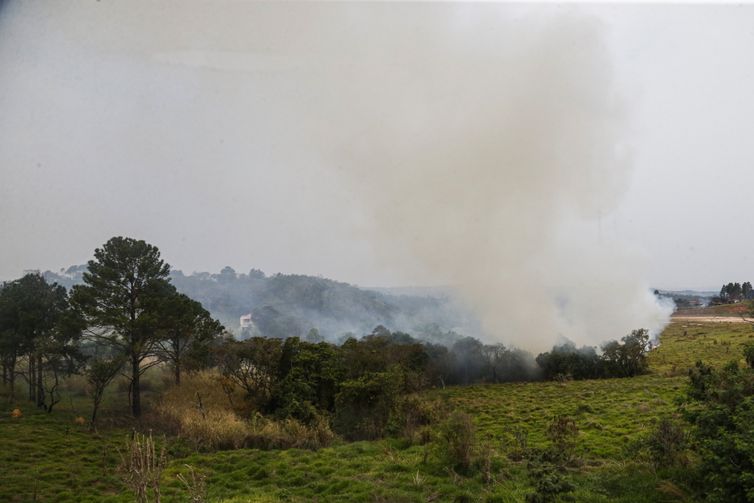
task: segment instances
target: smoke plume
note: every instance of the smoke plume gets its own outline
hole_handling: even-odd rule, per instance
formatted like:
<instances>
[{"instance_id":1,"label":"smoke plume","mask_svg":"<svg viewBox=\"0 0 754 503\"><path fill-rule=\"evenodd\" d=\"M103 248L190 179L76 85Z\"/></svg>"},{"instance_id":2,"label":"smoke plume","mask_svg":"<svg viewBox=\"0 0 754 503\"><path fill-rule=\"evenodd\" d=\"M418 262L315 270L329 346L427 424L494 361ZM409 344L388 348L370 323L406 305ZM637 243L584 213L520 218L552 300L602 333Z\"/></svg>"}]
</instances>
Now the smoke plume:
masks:
<instances>
[{"instance_id":1,"label":"smoke plume","mask_svg":"<svg viewBox=\"0 0 754 503\"><path fill-rule=\"evenodd\" d=\"M648 290L642 252L600 230L631 181L630 122L612 80L607 40L598 21L580 15L577 7L451 3L225 2L135 0L127 2L12 2L2 10L0 62L10 78L3 80L0 160L12 175L3 194L5 234L26 236L3 252L3 270L26 263L39 268L53 259L72 264L111 235L135 235L157 243L173 264L187 270L218 269L224 265L316 273L358 283L454 285L481 320L486 338L536 350L566 336L580 346L618 337L635 328L659 329L667 317ZM47 203L29 209L24 195ZM78 231L68 237L71 221Z\"/></svg>"},{"instance_id":2,"label":"smoke plume","mask_svg":"<svg viewBox=\"0 0 754 503\"><path fill-rule=\"evenodd\" d=\"M455 286L481 320L486 338L534 350L546 349L563 336L579 344L597 344L643 326L656 332L667 322L668 310L658 304L645 280L642 256L628 244L601 235L600 222L616 206L629 182L631 162L630 149L623 141L627 131L627 117L611 81L610 60L598 25L591 20L566 16L525 22L520 19L491 23L480 20L442 34L420 33L412 45L399 52L397 67L413 71L384 74L384 89L372 97L371 124L348 145L347 154L358 169L359 193L371 211L370 229L376 247L389 263L425 267L428 276Z\"/></svg>"}]
</instances>

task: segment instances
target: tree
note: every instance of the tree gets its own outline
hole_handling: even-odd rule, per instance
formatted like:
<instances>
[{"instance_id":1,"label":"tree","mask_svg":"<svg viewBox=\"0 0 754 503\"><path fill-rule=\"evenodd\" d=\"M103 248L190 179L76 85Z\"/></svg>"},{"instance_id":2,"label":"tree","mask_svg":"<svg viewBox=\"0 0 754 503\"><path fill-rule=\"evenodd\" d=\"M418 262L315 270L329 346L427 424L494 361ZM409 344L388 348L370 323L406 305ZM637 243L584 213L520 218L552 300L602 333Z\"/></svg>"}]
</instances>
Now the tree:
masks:
<instances>
[{"instance_id":1,"label":"tree","mask_svg":"<svg viewBox=\"0 0 754 503\"><path fill-rule=\"evenodd\" d=\"M120 355L115 357L94 357L89 361L87 366L84 371L85 378L91 389L93 404L90 426L92 430L96 430L96 422L97 414L105 389L122 368L124 361Z\"/></svg>"},{"instance_id":2,"label":"tree","mask_svg":"<svg viewBox=\"0 0 754 503\"><path fill-rule=\"evenodd\" d=\"M613 341L603 346L603 359L607 371L610 376L621 377L632 377L646 372L648 365L646 356L649 346L649 332L645 329L634 330L628 335L622 338L621 342Z\"/></svg>"},{"instance_id":3,"label":"tree","mask_svg":"<svg viewBox=\"0 0 754 503\"><path fill-rule=\"evenodd\" d=\"M181 372L190 356L195 356L194 360L199 360L202 354L206 354L209 350L209 343L224 331L224 327L217 321L213 319L208 311L204 309L200 303L183 294L175 293L165 299L161 307L161 314L162 335L157 342L157 353L162 361L166 362L173 367L174 372L175 384L180 386Z\"/></svg>"},{"instance_id":4,"label":"tree","mask_svg":"<svg viewBox=\"0 0 754 503\"><path fill-rule=\"evenodd\" d=\"M701 465L698 472L700 487L704 493L706 501L723 502L754 501L754 368L740 368L735 361L720 370L714 369L698 361L690 373L690 385L687 392L687 400L683 408L684 416L692 425L691 434Z\"/></svg>"},{"instance_id":5,"label":"tree","mask_svg":"<svg viewBox=\"0 0 754 503\"><path fill-rule=\"evenodd\" d=\"M741 286L741 291L744 299L751 299L754 292L753 288L751 283L747 281L748 282L744 282Z\"/></svg>"},{"instance_id":6,"label":"tree","mask_svg":"<svg viewBox=\"0 0 754 503\"><path fill-rule=\"evenodd\" d=\"M285 340L282 347L278 375L278 383L275 387L269 409L274 411L279 418L292 417L306 423L311 423L317 420L317 410L333 412L335 403L335 396L343 374L337 354L338 348L330 344L305 342L293 337Z\"/></svg>"},{"instance_id":7,"label":"tree","mask_svg":"<svg viewBox=\"0 0 754 503\"><path fill-rule=\"evenodd\" d=\"M9 386L9 402L15 401L15 379L17 374L16 367L19 359L25 350L23 336L19 328L17 304L16 296L17 292L12 283L10 284L4 284L0 292L0 354L3 364L3 374L4 380Z\"/></svg>"},{"instance_id":8,"label":"tree","mask_svg":"<svg viewBox=\"0 0 754 503\"><path fill-rule=\"evenodd\" d=\"M230 341L223 346L220 358L220 365L223 375L245 391L247 400L258 410L264 410L272 397L273 389L278 380L283 340L258 337L253 337L243 341Z\"/></svg>"},{"instance_id":9,"label":"tree","mask_svg":"<svg viewBox=\"0 0 754 503\"><path fill-rule=\"evenodd\" d=\"M568 377L576 380L598 378L602 376L602 363L594 348L585 346L578 350L571 342L558 346L554 346L551 351L537 356L536 361L543 373L544 379L558 379ZM614 342L612 346L606 346L609 355L614 350L619 353L622 349L619 343ZM619 355L613 358L620 359Z\"/></svg>"},{"instance_id":10,"label":"tree","mask_svg":"<svg viewBox=\"0 0 754 503\"><path fill-rule=\"evenodd\" d=\"M60 372L74 372L81 359L77 344L82 327L78 318L70 308L66 289L54 283L50 285L39 273L32 273L4 285L0 294L0 352L10 375L11 401L14 397L16 365L20 358L25 358L27 365L26 379L29 387L29 399L50 412L59 399L57 392ZM45 402L49 395L50 403Z\"/></svg>"},{"instance_id":11,"label":"tree","mask_svg":"<svg viewBox=\"0 0 754 503\"><path fill-rule=\"evenodd\" d=\"M155 357L155 348L159 335L159 319L164 300L172 293L172 287L168 282L170 266L161 259L158 248L142 240L120 237L114 237L94 252L94 260L88 261L88 270L83 275L84 285L74 286L72 297L74 303L85 316L91 337L114 348L129 361L132 399L131 406L134 417L141 416L140 377L146 369L159 362Z\"/></svg>"}]
</instances>

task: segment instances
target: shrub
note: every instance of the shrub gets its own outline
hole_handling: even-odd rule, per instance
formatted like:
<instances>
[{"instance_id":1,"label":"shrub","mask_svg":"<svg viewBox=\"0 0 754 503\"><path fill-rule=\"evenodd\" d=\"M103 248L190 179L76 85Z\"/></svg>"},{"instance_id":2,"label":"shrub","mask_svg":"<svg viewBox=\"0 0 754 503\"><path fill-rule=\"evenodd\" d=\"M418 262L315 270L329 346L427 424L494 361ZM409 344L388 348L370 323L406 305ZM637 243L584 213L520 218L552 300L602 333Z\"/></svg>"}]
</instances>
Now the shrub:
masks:
<instances>
[{"instance_id":1,"label":"shrub","mask_svg":"<svg viewBox=\"0 0 754 503\"><path fill-rule=\"evenodd\" d=\"M351 440L372 439L381 437L385 434L388 422L395 409L402 385L404 376L400 369L396 368L383 372L373 372L367 373L358 378L343 382L335 400L335 410L334 425L337 431Z\"/></svg>"},{"instance_id":2,"label":"shrub","mask_svg":"<svg viewBox=\"0 0 754 503\"><path fill-rule=\"evenodd\" d=\"M529 503L551 503L563 498L568 493L573 491L574 487L569 481L566 476L566 470L558 456L553 456L554 453L552 449L534 452L527 463L529 478L535 491L526 495L526 501Z\"/></svg>"},{"instance_id":3,"label":"shrub","mask_svg":"<svg viewBox=\"0 0 754 503\"><path fill-rule=\"evenodd\" d=\"M690 385L687 391L687 401L684 411L686 418L693 426L691 430L695 449L699 455L700 464L698 485L708 501L726 502L731 501L751 501L754 497L754 448L751 443L754 438L754 369L740 368L735 361L718 370L698 362L690 374Z\"/></svg>"},{"instance_id":4,"label":"shrub","mask_svg":"<svg viewBox=\"0 0 754 503\"><path fill-rule=\"evenodd\" d=\"M308 425L293 419L271 420L256 412L249 421L244 419L231 407L235 397L238 403L243 403L241 392L236 387L230 393L218 372L204 371L185 376L181 385L171 387L166 391L151 418L151 424L162 431L175 434L188 440L196 449L206 451L252 447L265 449L292 448L316 449L331 444L335 437L326 416L314 413Z\"/></svg>"},{"instance_id":5,"label":"shrub","mask_svg":"<svg viewBox=\"0 0 754 503\"><path fill-rule=\"evenodd\" d=\"M327 420L320 416L308 426L295 419L275 420L268 419L260 415L256 415L249 423L250 428L247 439L247 446L262 449L280 449L297 448L314 450L330 445L335 438Z\"/></svg>"},{"instance_id":6,"label":"shrub","mask_svg":"<svg viewBox=\"0 0 754 503\"><path fill-rule=\"evenodd\" d=\"M750 368L754 368L754 344L747 344L744 348L744 357L747 364Z\"/></svg>"},{"instance_id":7,"label":"shrub","mask_svg":"<svg viewBox=\"0 0 754 503\"><path fill-rule=\"evenodd\" d=\"M554 456L558 456L565 462L571 461L574 457L576 445L576 440L579 431L574 419L563 415L558 415L552 421L548 427L547 432L547 437L552 443L551 449Z\"/></svg>"},{"instance_id":8,"label":"shrub","mask_svg":"<svg viewBox=\"0 0 754 503\"><path fill-rule=\"evenodd\" d=\"M471 417L467 414L459 411L454 411L441 426L438 437L440 455L443 460L456 469L463 472L468 472L472 466L474 459L474 452L476 445L476 430Z\"/></svg>"},{"instance_id":9,"label":"shrub","mask_svg":"<svg viewBox=\"0 0 754 503\"><path fill-rule=\"evenodd\" d=\"M527 495L526 500L530 503L547 503L556 501L560 499L567 499L566 495L574 489L567 477L567 464L573 461L578 432L578 428L574 420L567 416L560 415L554 417L547 429L546 434L551 443L548 448L528 451L528 461L527 465L530 480L535 491Z\"/></svg>"},{"instance_id":10,"label":"shrub","mask_svg":"<svg viewBox=\"0 0 754 503\"><path fill-rule=\"evenodd\" d=\"M509 442L512 446L508 452L508 457L513 461L522 461L529 455L528 436L527 431L521 428L517 428L512 431L512 435L508 435Z\"/></svg>"},{"instance_id":11,"label":"shrub","mask_svg":"<svg viewBox=\"0 0 754 503\"><path fill-rule=\"evenodd\" d=\"M650 457L655 467L672 467L683 463L683 457L687 444L687 435L682 425L677 421L669 417L663 417L648 437L647 444L650 453Z\"/></svg>"},{"instance_id":12,"label":"shrub","mask_svg":"<svg viewBox=\"0 0 754 503\"><path fill-rule=\"evenodd\" d=\"M185 438L199 450L237 449L244 446L249 432L249 425L232 410L231 403L220 381L221 377L217 372L205 371L184 376L182 385L170 387L162 396L161 402L155 407L155 414L151 417L152 425L165 432L176 434Z\"/></svg>"},{"instance_id":13,"label":"shrub","mask_svg":"<svg viewBox=\"0 0 754 503\"><path fill-rule=\"evenodd\" d=\"M388 433L399 437L411 444L425 444L431 439L430 426L437 423L445 414L445 404L439 399L428 399L419 395L412 394L401 398L392 411L387 428Z\"/></svg>"}]
</instances>

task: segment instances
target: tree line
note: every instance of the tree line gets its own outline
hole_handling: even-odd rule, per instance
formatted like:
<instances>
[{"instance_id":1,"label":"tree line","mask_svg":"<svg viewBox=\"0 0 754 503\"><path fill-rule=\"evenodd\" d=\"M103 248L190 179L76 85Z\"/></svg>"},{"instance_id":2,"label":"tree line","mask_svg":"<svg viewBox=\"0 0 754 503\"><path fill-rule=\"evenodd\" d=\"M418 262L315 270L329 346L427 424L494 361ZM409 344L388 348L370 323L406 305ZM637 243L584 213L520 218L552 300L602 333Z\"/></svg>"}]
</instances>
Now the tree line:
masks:
<instances>
[{"instance_id":1,"label":"tree line","mask_svg":"<svg viewBox=\"0 0 754 503\"><path fill-rule=\"evenodd\" d=\"M105 387L121 372L129 378L129 400L132 413L137 418L142 412L140 378L148 368L161 363L168 363L174 371L176 384L180 382L181 371L213 340L222 333L223 328L199 303L176 291L168 280L169 266L160 257L159 249L143 241L115 236L95 252L83 276L85 284L74 286L69 294L61 285L47 283L40 274L32 273L3 285L0 291L0 353L3 382L9 385L11 401L15 399L16 379L19 375L28 385L30 399L49 411L60 399L58 388L61 376L82 372L92 387L95 405L92 417L93 421Z\"/></svg>"},{"instance_id":2,"label":"tree line","mask_svg":"<svg viewBox=\"0 0 754 503\"><path fill-rule=\"evenodd\" d=\"M720 291L719 296L713 297L711 301L712 304L720 304L740 302L746 300L754 299L754 290L751 283L747 281L742 283L735 282L737 283L730 282L722 286Z\"/></svg>"},{"instance_id":3,"label":"tree line","mask_svg":"<svg viewBox=\"0 0 754 503\"><path fill-rule=\"evenodd\" d=\"M534 358L530 353L498 344L485 344L471 337L459 338L450 346L421 341L404 332L392 332L381 325L362 338L351 337L337 345L317 339L255 337L238 342L196 301L176 291L169 278L170 268L154 245L130 238L115 237L96 250L83 275L83 284L73 286L70 292L56 284L48 284L38 273L3 284L0 292L0 352L3 380L9 387L12 401L18 375L28 384L29 399L49 412L60 399L59 386L61 377L75 373L83 374L90 386L93 403L92 426L107 385L119 374L127 378L130 411L135 418L142 414L141 377L152 366L165 365L171 369L176 386L180 384L183 371L216 367L229 385L243 390L246 398L243 407L248 411L310 423L327 415L338 431L351 438L371 438L382 435L400 411L402 398L427 387L565 378L629 377L645 371L648 334L642 329L604 346L600 354L593 348L576 349L571 345L559 346Z\"/></svg>"}]
</instances>

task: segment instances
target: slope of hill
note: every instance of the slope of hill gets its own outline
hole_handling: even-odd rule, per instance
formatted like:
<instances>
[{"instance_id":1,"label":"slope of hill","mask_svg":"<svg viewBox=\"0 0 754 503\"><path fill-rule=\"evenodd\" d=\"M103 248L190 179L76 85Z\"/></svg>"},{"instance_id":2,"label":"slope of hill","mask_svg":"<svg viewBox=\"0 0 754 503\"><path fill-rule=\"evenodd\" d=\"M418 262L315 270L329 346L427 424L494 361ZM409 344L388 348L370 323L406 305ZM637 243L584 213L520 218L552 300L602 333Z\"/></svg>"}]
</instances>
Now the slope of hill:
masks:
<instances>
[{"instance_id":1,"label":"slope of hill","mask_svg":"<svg viewBox=\"0 0 754 503\"><path fill-rule=\"evenodd\" d=\"M388 290L362 289L352 285L320 277L279 274L267 276L261 271L252 269L248 274L238 273L227 266L218 274L202 272L186 275L180 270L171 271L171 279L177 290L197 300L230 330L240 337L259 335L270 337L320 337L330 340L337 340L348 334L364 335L380 324L392 330L408 331L420 338L448 344L457 338L456 332L462 332L466 335L478 335L478 329L472 316L457 303L447 290L427 290L421 294L394 294ZM68 288L81 282L86 266L78 265L56 273L47 270L44 275L48 281L54 281ZM251 313L253 324L249 329L241 331L239 317Z\"/></svg>"},{"instance_id":2,"label":"slope of hill","mask_svg":"<svg viewBox=\"0 0 754 503\"><path fill-rule=\"evenodd\" d=\"M687 370L698 358L717 367L741 358L741 344L754 340L754 332L745 325L705 324L684 327L682 323L673 323L662 333L660 346L650 353L651 374L633 378L584 381L518 383L456 387L427 391L473 416L478 433L495 457L488 478L458 474L437 461L426 445L414 445L395 439L335 444L317 451L243 449L210 453L191 452L179 439L168 439L170 463L163 477L163 501L186 501L185 491L176 477L191 465L207 476L208 500L229 503L253 502L366 501L424 502L429 501L524 502L531 489L525 461L513 455L517 449L547 444L546 426L558 413L573 417L578 428L578 456L582 464L568 468L574 486L573 501L622 502L693 501L690 491L663 478L663 472L650 463L641 444L661 416L677 411L676 398L685 393ZM118 464L117 449L128 435L128 428L109 427L94 435L72 420L89 408L87 398L69 395L65 384L66 397L52 415L25 408L22 419L0 416L0 465L12 469L0 471L0 501L134 501L111 468ZM108 408L124 402L125 388L111 391Z\"/></svg>"}]
</instances>

